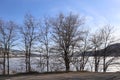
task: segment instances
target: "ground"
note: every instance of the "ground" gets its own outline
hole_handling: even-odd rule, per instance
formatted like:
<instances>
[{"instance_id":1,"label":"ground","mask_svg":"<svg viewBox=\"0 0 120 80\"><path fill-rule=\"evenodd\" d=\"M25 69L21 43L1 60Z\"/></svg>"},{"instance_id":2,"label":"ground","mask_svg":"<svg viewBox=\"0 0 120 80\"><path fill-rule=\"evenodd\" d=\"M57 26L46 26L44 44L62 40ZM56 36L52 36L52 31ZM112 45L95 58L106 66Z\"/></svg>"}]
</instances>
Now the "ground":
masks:
<instances>
[{"instance_id":1,"label":"ground","mask_svg":"<svg viewBox=\"0 0 120 80\"><path fill-rule=\"evenodd\" d=\"M0 80L120 80L120 73L119 72L115 73L99 73L85 72L68 72L70 73L66 73L54 74L44 74L30 75L24 75L18 76L6 77L2 77L1 75Z\"/></svg>"}]
</instances>

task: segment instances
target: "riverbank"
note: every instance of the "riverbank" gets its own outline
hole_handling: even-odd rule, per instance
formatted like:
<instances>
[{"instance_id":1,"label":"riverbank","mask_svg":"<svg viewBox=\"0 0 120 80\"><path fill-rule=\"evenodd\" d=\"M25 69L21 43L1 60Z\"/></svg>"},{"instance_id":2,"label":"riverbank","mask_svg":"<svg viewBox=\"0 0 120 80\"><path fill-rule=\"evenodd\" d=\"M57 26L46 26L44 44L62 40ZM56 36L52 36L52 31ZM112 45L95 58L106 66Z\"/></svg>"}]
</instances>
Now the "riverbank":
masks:
<instances>
[{"instance_id":1,"label":"riverbank","mask_svg":"<svg viewBox=\"0 0 120 80\"><path fill-rule=\"evenodd\" d=\"M0 76L0 80L120 80L120 75L119 77L120 73L119 72L113 73L102 73L88 72L70 72L66 73L60 73L54 74L56 73L52 74L48 73L50 74L32 74L25 75L23 74L24 75L11 76L7 77L3 76L5 77Z\"/></svg>"}]
</instances>

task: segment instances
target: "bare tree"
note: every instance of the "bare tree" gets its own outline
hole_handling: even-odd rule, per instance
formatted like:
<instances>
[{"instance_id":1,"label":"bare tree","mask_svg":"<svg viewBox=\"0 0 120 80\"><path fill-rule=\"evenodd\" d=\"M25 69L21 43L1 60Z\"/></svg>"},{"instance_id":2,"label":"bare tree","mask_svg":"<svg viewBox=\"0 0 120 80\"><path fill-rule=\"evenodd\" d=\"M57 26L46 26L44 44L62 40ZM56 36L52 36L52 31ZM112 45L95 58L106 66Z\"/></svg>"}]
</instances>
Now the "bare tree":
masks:
<instances>
[{"instance_id":1,"label":"bare tree","mask_svg":"<svg viewBox=\"0 0 120 80\"><path fill-rule=\"evenodd\" d=\"M44 54L46 59L47 63L46 61L47 68L47 72L49 72L49 62L50 48L50 43L52 42L51 39L50 26L48 22L48 20L49 19L45 18L43 23L42 26L39 31L40 33L38 38L41 45L42 45L41 48L42 46L42 50L43 56Z\"/></svg>"},{"instance_id":2,"label":"bare tree","mask_svg":"<svg viewBox=\"0 0 120 80\"><path fill-rule=\"evenodd\" d=\"M101 48L103 41L102 35L98 30L97 33L93 34L90 40L91 41L92 49L92 53L94 54L92 54L94 58L94 63L95 65L94 64L95 72L98 72L100 61L101 60L100 51L99 51Z\"/></svg>"},{"instance_id":3,"label":"bare tree","mask_svg":"<svg viewBox=\"0 0 120 80\"><path fill-rule=\"evenodd\" d=\"M0 22L0 37L1 35L0 41L2 45L4 56L3 55L4 60L3 67L3 74L5 74L6 68L6 59L7 61L7 73L9 76L9 57L10 51L13 46L15 46L15 44L14 44L17 39L16 36L16 31L17 25L12 21L6 22L2 20Z\"/></svg>"},{"instance_id":4,"label":"bare tree","mask_svg":"<svg viewBox=\"0 0 120 80\"><path fill-rule=\"evenodd\" d=\"M76 45L76 50L78 51L75 51L72 62L74 66L75 66L77 71L81 70L79 71L84 71L87 61L88 63L89 56L88 52L91 48L90 49L89 38L89 31L87 30L83 32L85 33L81 36L83 36L83 38L81 42L78 42L80 43ZM76 54L75 55L75 53L76 53Z\"/></svg>"},{"instance_id":5,"label":"bare tree","mask_svg":"<svg viewBox=\"0 0 120 80\"><path fill-rule=\"evenodd\" d=\"M63 15L64 14L59 14L59 16L54 19L53 18L50 22L53 28L53 38L55 42L59 47L62 51L62 55L65 63L66 69L66 71L69 71L70 69L70 64L71 58L73 55L73 53L71 49L80 41L81 41L81 34L80 27L83 23L84 22L83 18L79 18L79 16L77 15L75 15L71 13L67 16Z\"/></svg>"},{"instance_id":6,"label":"bare tree","mask_svg":"<svg viewBox=\"0 0 120 80\"><path fill-rule=\"evenodd\" d=\"M117 59L114 57L113 57L110 59L108 59L109 55L110 57L111 55L112 54L109 46L115 42L114 36L112 35L113 33L113 27L112 27L109 25L105 25L105 26L98 30L96 34L95 32L95 36L94 34L91 40L94 47L94 51L95 65L95 71L99 70L98 69L97 65L98 66L99 66L100 58L103 58L103 72L106 72L107 69L110 64L115 60Z\"/></svg>"},{"instance_id":7,"label":"bare tree","mask_svg":"<svg viewBox=\"0 0 120 80\"><path fill-rule=\"evenodd\" d=\"M100 30L102 37L103 41L102 39L103 42L102 47L103 51L102 49L103 63L103 72L106 72L107 69L111 62L112 63L114 61L115 57L114 57L109 60L106 59L110 56L111 56L111 52L109 48L109 46L115 42L115 40L113 34L113 30L114 28L113 27L109 25L105 25L104 27L100 29Z\"/></svg>"},{"instance_id":8,"label":"bare tree","mask_svg":"<svg viewBox=\"0 0 120 80\"><path fill-rule=\"evenodd\" d=\"M91 48L89 42L89 32L87 31L86 30L83 36L83 39L80 45L80 50L81 54L79 55L81 55L81 59L80 70L83 71L87 62L88 62L89 56L88 52Z\"/></svg>"},{"instance_id":9,"label":"bare tree","mask_svg":"<svg viewBox=\"0 0 120 80\"><path fill-rule=\"evenodd\" d=\"M24 44L25 50L26 62L25 60L26 64L26 72L30 72L31 70L31 64L29 63L31 63L30 59L31 61L31 56L32 50L37 38L37 29L38 31L37 26L38 24L33 16L29 14L28 13L25 17L24 24L25 25L20 28L22 30L20 30L22 37L23 42Z\"/></svg>"}]
</instances>

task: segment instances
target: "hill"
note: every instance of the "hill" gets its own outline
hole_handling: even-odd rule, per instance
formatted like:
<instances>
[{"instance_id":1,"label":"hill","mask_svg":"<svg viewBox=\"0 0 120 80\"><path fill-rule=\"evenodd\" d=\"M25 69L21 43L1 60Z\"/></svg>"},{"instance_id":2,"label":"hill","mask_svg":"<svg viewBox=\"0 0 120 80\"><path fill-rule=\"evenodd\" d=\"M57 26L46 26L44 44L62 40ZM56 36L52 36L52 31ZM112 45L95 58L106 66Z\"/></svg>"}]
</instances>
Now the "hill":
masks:
<instances>
[{"instance_id":1,"label":"hill","mask_svg":"<svg viewBox=\"0 0 120 80\"><path fill-rule=\"evenodd\" d=\"M112 44L107 47L104 49L98 50L96 52L98 57L99 56L103 56L105 54L103 54L105 49L106 49L106 56L120 56L120 43L114 43L116 44ZM94 56L95 54L95 52L93 51L89 51L85 53L85 56ZM79 53L75 56L82 56L83 53Z\"/></svg>"}]
</instances>

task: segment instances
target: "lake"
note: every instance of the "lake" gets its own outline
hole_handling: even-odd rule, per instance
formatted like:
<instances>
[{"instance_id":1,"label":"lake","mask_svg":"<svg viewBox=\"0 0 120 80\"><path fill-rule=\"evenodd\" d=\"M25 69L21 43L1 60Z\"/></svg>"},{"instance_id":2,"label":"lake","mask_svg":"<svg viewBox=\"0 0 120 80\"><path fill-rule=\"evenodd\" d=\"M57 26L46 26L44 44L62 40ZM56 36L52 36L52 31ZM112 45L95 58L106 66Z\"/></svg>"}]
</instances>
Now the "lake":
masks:
<instances>
[{"instance_id":1,"label":"lake","mask_svg":"<svg viewBox=\"0 0 120 80\"><path fill-rule=\"evenodd\" d=\"M21 72L25 72L25 58L21 58L23 57L19 58L10 58L10 72L11 74ZM46 67L46 59L37 57L31 57L31 68L33 71L46 72L47 68ZM49 67L49 71L64 71L65 69L65 67L63 63L63 60L59 58L50 58L49 65L50 63ZM90 57L86 65L85 70L90 71L94 71L94 58L92 57ZM118 64L113 64L109 66L107 70L107 72L115 72L120 71L120 65ZM76 71L76 70L75 66L71 63L71 65L70 70L72 71ZM102 72L102 60L101 60L99 68L99 72ZM120 58L116 58L113 63L118 63L120 62ZM2 63L0 66L0 73L2 73ZM107 61L112 58L113 57L109 57L108 59L107 57ZM0 60L2 60L1 58Z\"/></svg>"}]
</instances>

